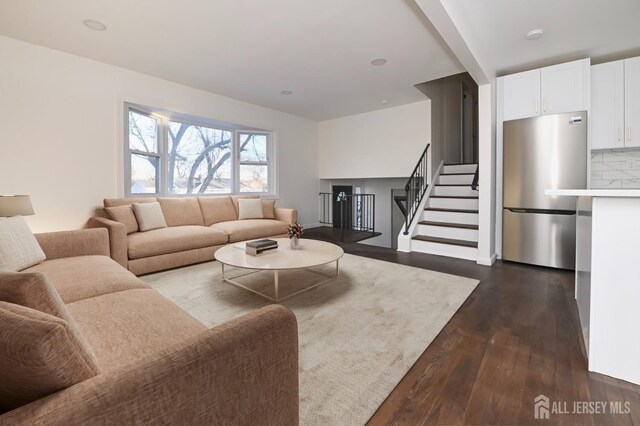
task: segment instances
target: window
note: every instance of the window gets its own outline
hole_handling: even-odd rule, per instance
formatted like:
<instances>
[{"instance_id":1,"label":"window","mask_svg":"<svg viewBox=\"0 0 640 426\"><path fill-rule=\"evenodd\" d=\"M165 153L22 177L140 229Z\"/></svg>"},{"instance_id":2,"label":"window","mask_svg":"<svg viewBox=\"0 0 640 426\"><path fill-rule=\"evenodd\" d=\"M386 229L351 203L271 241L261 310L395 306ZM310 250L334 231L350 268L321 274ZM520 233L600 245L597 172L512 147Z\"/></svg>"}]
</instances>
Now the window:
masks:
<instances>
[{"instance_id":1,"label":"window","mask_svg":"<svg viewBox=\"0 0 640 426\"><path fill-rule=\"evenodd\" d=\"M275 193L273 162L272 136L270 132L171 113L153 111L147 108L127 105L126 123L125 190L127 195L151 194L162 195L253 193Z\"/></svg>"}]
</instances>

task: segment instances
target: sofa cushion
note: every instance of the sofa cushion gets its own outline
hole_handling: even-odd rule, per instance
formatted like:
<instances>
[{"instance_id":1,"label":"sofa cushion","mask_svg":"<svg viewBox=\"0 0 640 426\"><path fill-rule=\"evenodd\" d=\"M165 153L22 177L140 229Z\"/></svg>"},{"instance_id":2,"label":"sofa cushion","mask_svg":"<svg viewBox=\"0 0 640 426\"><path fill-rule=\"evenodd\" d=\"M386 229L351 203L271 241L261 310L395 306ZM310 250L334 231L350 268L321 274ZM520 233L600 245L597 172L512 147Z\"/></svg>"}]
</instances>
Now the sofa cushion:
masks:
<instances>
[{"instance_id":1,"label":"sofa cushion","mask_svg":"<svg viewBox=\"0 0 640 426\"><path fill-rule=\"evenodd\" d=\"M114 293L69 304L68 308L84 332L96 355L99 367L104 370L110 370L181 343L187 339L206 330L206 327L177 306L152 289L140 289Z\"/></svg>"},{"instance_id":2,"label":"sofa cushion","mask_svg":"<svg viewBox=\"0 0 640 426\"><path fill-rule=\"evenodd\" d=\"M139 226L132 207L131 205L122 205L124 206L110 207L105 207L105 212L109 218L117 222L124 224L126 228L127 234L139 231Z\"/></svg>"},{"instance_id":3,"label":"sofa cushion","mask_svg":"<svg viewBox=\"0 0 640 426\"><path fill-rule=\"evenodd\" d=\"M210 227L222 231L228 235L230 243L242 241L285 234L287 233L287 223L269 219L249 219L247 220L222 222L215 224Z\"/></svg>"},{"instance_id":4,"label":"sofa cushion","mask_svg":"<svg viewBox=\"0 0 640 426\"><path fill-rule=\"evenodd\" d=\"M71 316L56 290L44 274L37 272L6 273L0 272L0 301L6 302L27 307L59 318L67 322L76 334L78 340L85 345L86 349L83 353L86 358L87 365L96 365L95 358L90 348L86 343L80 330L74 320Z\"/></svg>"},{"instance_id":5,"label":"sofa cushion","mask_svg":"<svg viewBox=\"0 0 640 426\"><path fill-rule=\"evenodd\" d=\"M238 220L255 219L260 219L264 218L263 213L263 205L261 199L238 199Z\"/></svg>"},{"instance_id":6,"label":"sofa cushion","mask_svg":"<svg viewBox=\"0 0 640 426\"><path fill-rule=\"evenodd\" d=\"M263 218L268 219L275 219L275 206L276 200L270 199L262 199L262 204Z\"/></svg>"},{"instance_id":7,"label":"sofa cushion","mask_svg":"<svg viewBox=\"0 0 640 426\"><path fill-rule=\"evenodd\" d=\"M158 197L168 227L192 225L197 225L204 226L204 222L203 217L197 197L188 197L184 198L180 197Z\"/></svg>"},{"instance_id":8,"label":"sofa cushion","mask_svg":"<svg viewBox=\"0 0 640 426\"><path fill-rule=\"evenodd\" d=\"M163 212L159 203L142 203L141 204L135 203L132 206L141 232L167 227Z\"/></svg>"},{"instance_id":9,"label":"sofa cushion","mask_svg":"<svg viewBox=\"0 0 640 426\"><path fill-rule=\"evenodd\" d=\"M135 203L141 204L142 203L148 203L157 202L157 199L154 197L134 197L132 198L127 198L105 199L103 200L103 204L105 208L110 207L114 207L126 205L131 205Z\"/></svg>"},{"instance_id":10,"label":"sofa cushion","mask_svg":"<svg viewBox=\"0 0 640 426\"><path fill-rule=\"evenodd\" d=\"M128 238L128 254L130 259L136 259L158 255L179 252L187 250L226 244L228 241L227 235L222 231L202 226L180 226L159 229L145 232L131 234Z\"/></svg>"},{"instance_id":11,"label":"sofa cushion","mask_svg":"<svg viewBox=\"0 0 640 426\"><path fill-rule=\"evenodd\" d=\"M236 213L230 196L226 195L227 196L203 197L199 197L198 199L201 209L205 225L208 226L215 223L234 220L236 219Z\"/></svg>"},{"instance_id":12,"label":"sofa cushion","mask_svg":"<svg viewBox=\"0 0 640 426\"><path fill-rule=\"evenodd\" d=\"M46 257L29 227L21 216L16 216L7 218L0 218L0 271L15 272L19 271L44 261Z\"/></svg>"},{"instance_id":13,"label":"sofa cushion","mask_svg":"<svg viewBox=\"0 0 640 426\"><path fill-rule=\"evenodd\" d=\"M256 195L231 195L230 198L231 198L235 213L235 219L237 219L239 214L239 205L238 200L241 199L255 199L260 197Z\"/></svg>"},{"instance_id":14,"label":"sofa cushion","mask_svg":"<svg viewBox=\"0 0 640 426\"><path fill-rule=\"evenodd\" d=\"M99 373L97 365L88 364L83 354L84 347L68 324L60 318L26 307L5 302L0 302L0 378L0 411L10 410L90 378Z\"/></svg>"},{"instance_id":15,"label":"sofa cushion","mask_svg":"<svg viewBox=\"0 0 640 426\"><path fill-rule=\"evenodd\" d=\"M148 288L147 285L110 258L106 256L81 256L77 257L48 260L25 271L26 272L41 272L46 275L57 291L64 303L68 303L105 294L136 288Z\"/></svg>"}]
</instances>

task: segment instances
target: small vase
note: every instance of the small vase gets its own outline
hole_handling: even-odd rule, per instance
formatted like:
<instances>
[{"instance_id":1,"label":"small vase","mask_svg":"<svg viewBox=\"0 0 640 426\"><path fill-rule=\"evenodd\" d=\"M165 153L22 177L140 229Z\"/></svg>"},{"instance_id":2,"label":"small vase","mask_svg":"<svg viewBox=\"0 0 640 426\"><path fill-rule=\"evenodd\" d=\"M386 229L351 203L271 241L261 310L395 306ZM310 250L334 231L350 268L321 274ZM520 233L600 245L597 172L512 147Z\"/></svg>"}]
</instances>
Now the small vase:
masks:
<instances>
[{"instance_id":1,"label":"small vase","mask_svg":"<svg viewBox=\"0 0 640 426\"><path fill-rule=\"evenodd\" d=\"M298 249L300 246L300 238L296 236L290 238L290 248L294 250Z\"/></svg>"}]
</instances>

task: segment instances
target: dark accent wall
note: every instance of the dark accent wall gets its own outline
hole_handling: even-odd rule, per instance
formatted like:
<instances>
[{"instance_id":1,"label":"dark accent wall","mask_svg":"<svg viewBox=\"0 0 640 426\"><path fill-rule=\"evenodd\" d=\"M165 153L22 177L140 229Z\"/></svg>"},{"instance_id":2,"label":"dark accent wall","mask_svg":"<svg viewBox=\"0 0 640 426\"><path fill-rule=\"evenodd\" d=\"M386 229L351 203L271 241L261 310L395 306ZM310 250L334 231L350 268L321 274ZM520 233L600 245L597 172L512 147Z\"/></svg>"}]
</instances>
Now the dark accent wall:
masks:
<instances>
[{"instance_id":1,"label":"dark accent wall","mask_svg":"<svg viewBox=\"0 0 640 426\"><path fill-rule=\"evenodd\" d=\"M431 148L432 170L436 170L442 160L446 163L477 163L478 107L477 109L478 85L467 72L415 85L415 87L427 96L431 101ZM463 159L463 94L465 87L472 98L472 116L470 121L473 127L467 153Z\"/></svg>"}]
</instances>

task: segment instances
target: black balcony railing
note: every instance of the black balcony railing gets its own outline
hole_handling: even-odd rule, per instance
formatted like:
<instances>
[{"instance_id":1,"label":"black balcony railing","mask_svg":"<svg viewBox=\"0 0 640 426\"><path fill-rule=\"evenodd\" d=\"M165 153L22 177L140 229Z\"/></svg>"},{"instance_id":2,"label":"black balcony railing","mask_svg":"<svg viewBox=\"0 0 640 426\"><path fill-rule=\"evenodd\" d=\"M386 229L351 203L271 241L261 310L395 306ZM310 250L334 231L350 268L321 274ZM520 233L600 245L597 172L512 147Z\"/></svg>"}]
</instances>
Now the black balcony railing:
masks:
<instances>
[{"instance_id":1,"label":"black balcony railing","mask_svg":"<svg viewBox=\"0 0 640 426\"><path fill-rule=\"evenodd\" d=\"M375 233L375 194L354 194L350 195L343 193L336 194L324 192L320 194L320 223L330 225L341 230L343 241L345 233L352 234L355 232L362 232Z\"/></svg>"}]
</instances>

